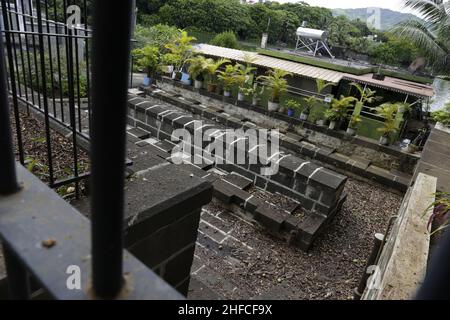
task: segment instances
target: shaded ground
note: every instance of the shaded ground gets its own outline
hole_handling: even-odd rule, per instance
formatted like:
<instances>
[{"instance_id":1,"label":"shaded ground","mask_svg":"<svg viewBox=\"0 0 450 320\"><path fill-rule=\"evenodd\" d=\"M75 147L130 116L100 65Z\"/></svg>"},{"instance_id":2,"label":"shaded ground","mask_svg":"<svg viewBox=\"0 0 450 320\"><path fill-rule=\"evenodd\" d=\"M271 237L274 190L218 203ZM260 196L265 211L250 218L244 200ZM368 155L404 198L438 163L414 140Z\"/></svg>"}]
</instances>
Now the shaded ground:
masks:
<instances>
[{"instance_id":1,"label":"shaded ground","mask_svg":"<svg viewBox=\"0 0 450 320\"><path fill-rule=\"evenodd\" d=\"M49 165L45 129L44 122L36 118L31 111L29 115L25 112L20 112L20 122L22 138L22 143L24 152L25 166L43 181L49 183ZM74 155L72 137L65 137L57 133L52 129L50 130L52 162L55 180L63 179L73 176L75 165L73 161ZM78 173L81 174L89 171L89 162L88 155L85 151L78 147L77 152L78 159L77 164ZM19 161L19 151L17 143L17 139L15 119L11 111L11 121L16 158ZM71 198L73 192L67 191L68 187L74 187L74 185L68 185L57 189L58 193L66 198ZM84 184L80 183L81 190L84 190Z\"/></svg>"},{"instance_id":2,"label":"shaded ground","mask_svg":"<svg viewBox=\"0 0 450 320\"><path fill-rule=\"evenodd\" d=\"M349 178L345 190L349 194L342 211L338 213L328 230L316 240L314 247L307 253L292 247L227 211L215 202L205 207L202 218L194 263L192 270L194 280L191 285L190 298L257 298L280 299L351 299L354 287L356 287L362 274L366 259L371 249L373 235L376 231L384 233L389 217L397 212L403 197L386 191L380 186L375 186Z\"/></svg>"}]
</instances>

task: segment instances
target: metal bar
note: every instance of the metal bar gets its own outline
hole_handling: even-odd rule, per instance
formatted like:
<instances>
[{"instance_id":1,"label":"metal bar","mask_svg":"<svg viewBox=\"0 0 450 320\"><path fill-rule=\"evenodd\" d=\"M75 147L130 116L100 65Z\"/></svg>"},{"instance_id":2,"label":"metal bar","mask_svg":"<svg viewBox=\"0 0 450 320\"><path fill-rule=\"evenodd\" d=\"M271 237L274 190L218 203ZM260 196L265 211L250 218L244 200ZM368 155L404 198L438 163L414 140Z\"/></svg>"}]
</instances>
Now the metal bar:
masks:
<instances>
[{"instance_id":1,"label":"metal bar","mask_svg":"<svg viewBox=\"0 0 450 320\"><path fill-rule=\"evenodd\" d=\"M377 262L378 253L379 253L381 247L384 240L384 235L380 233L376 233L374 236L373 246L369 257L367 260L366 265L364 269L364 273L362 276L358 286L354 291L354 300L360 300L363 294L367 284L367 281L370 275L369 270L368 271L369 266L375 265Z\"/></svg>"},{"instance_id":2,"label":"metal bar","mask_svg":"<svg viewBox=\"0 0 450 320\"><path fill-rule=\"evenodd\" d=\"M49 61L49 66L51 86L52 90L51 89L51 94L53 110L53 114L56 118L56 104L54 91L55 85L54 86L53 67L53 59L52 55L51 38L49 35L47 38L48 49ZM48 2L49 1L45 0L44 5L45 3L45 14L47 18L49 15L48 6ZM49 20L46 20L46 24L47 32L51 31L50 30L50 27Z\"/></svg>"},{"instance_id":3,"label":"metal bar","mask_svg":"<svg viewBox=\"0 0 450 320\"><path fill-rule=\"evenodd\" d=\"M33 104L35 104L35 100L33 88L33 83L31 67L30 53L30 49L27 34L24 34L25 40L25 45L27 57L28 71L30 83L31 99ZM26 27L26 20L24 16L23 19L23 24L24 30L22 31L26 32L27 28ZM23 0L21 0L21 7L23 11L25 9ZM27 106L28 115L29 111Z\"/></svg>"},{"instance_id":4,"label":"metal bar","mask_svg":"<svg viewBox=\"0 0 450 320\"><path fill-rule=\"evenodd\" d=\"M14 300L28 300L30 297L30 290L29 277L27 272L20 260L7 244L3 242L3 253L5 261L5 265L7 273L7 279L9 295L9 299Z\"/></svg>"},{"instance_id":5,"label":"metal bar","mask_svg":"<svg viewBox=\"0 0 450 320\"><path fill-rule=\"evenodd\" d=\"M56 37L56 42L57 52L56 50L58 65L57 67L58 71L58 79L59 87L60 99L61 117L61 121L64 122L64 106L63 99L62 82L61 71L62 73L61 65L61 61L60 46L59 37ZM55 22L57 19L57 10L56 1L54 1L54 14ZM56 28L56 33L59 34L59 28L57 24L55 24Z\"/></svg>"},{"instance_id":6,"label":"metal bar","mask_svg":"<svg viewBox=\"0 0 450 320\"><path fill-rule=\"evenodd\" d=\"M85 39L85 48L86 70L86 78L87 96L88 102L87 100L88 110L88 125L90 131L91 125L91 114L92 116L91 107L91 100L90 75L89 54L89 41L90 37L89 37ZM84 0L84 12L85 36L89 36L89 32L87 28L88 19L87 8L87 0Z\"/></svg>"},{"instance_id":7,"label":"metal bar","mask_svg":"<svg viewBox=\"0 0 450 320\"><path fill-rule=\"evenodd\" d=\"M62 186L77 182L89 178L91 174L90 172L85 172L87 173L79 174L79 175L55 181L53 185L50 187L54 188L58 188Z\"/></svg>"},{"instance_id":8,"label":"metal bar","mask_svg":"<svg viewBox=\"0 0 450 320\"><path fill-rule=\"evenodd\" d=\"M21 64L22 74L23 78L25 95L28 100L28 92L26 75L24 58L23 51L22 37L21 33L18 37L20 50L18 51L20 52ZM19 28L20 26L19 16L16 12L15 17L16 23ZM18 1L15 1L15 4L16 10L17 12Z\"/></svg>"},{"instance_id":9,"label":"metal bar","mask_svg":"<svg viewBox=\"0 0 450 320\"><path fill-rule=\"evenodd\" d=\"M82 130L82 121L81 106L81 102L80 81L80 68L79 63L80 63L79 59L78 42L77 38L74 39L75 51L75 72L76 80L77 96L77 100L78 110L77 108L78 114L78 126L80 133ZM77 33L77 32L74 28L75 34Z\"/></svg>"},{"instance_id":10,"label":"metal bar","mask_svg":"<svg viewBox=\"0 0 450 320\"><path fill-rule=\"evenodd\" d=\"M18 57L15 42L15 35L13 34L12 36L13 44L15 44L10 47L13 49L13 54L14 64L16 68L16 72L17 76L16 79L17 83L17 87L18 95L20 96L22 95L21 88L21 83L19 74L19 70ZM13 18L11 13L9 13L8 17L9 21L8 22L10 26L13 26ZM8 1L7 3L9 8L11 5L11 3Z\"/></svg>"},{"instance_id":11,"label":"metal bar","mask_svg":"<svg viewBox=\"0 0 450 320\"><path fill-rule=\"evenodd\" d=\"M92 165L91 188L92 228L93 288L95 293L102 297L112 297L118 294L123 284L122 269L123 240L124 180L126 136L126 103L129 67L132 1L120 1L111 6L110 1L94 1L92 59L92 87L93 111L91 135L91 157ZM111 82L111 78L117 79Z\"/></svg>"},{"instance_id":12,"label":"metal bar","mask_svg":"<svg viewBox=\"0 0 450 320\"><path fill-rule=\"evenodd\" d=\"M6 33L13 34L21 34L34 35L32 36L38 35L36 36L40 35L52 37L68 38L69 37L74 38L78 38L83 39L90 38L90 36L78 35L76 35L70 36L66 34L54 33L44 33L46 32L41 33L33 31L27 31L9 30L5 30L3 31L6 35ZM78 28L73 28L76 29Z\"/></svg>"},{"instance_id":13,"label":"metal bar","mask_svg":"<svg viewBox=\"0 0 450 320\"><path fill-rule=\"evenodd\" d=\"M30 297L30 290L28 273L22 264L19 259L6 243L3 243L3 252L5 260L5 264L7 273L7 277L9 293L9 298L13 300L28 300Z\"/></svg>"},{"instance_id":14,"label":"metal bar","mask_svg":"<svg viewBox=\"0 0 450 320\"><path fill-rule=\"evenodd\" d=\"M60 22L56 21L57 19L56 17L55 20L50 20L43 18L42 19L43 22L47 22L47 21L52 23L56 25L63 26L65 26L65 23ZM36 18L36 16L31 16L33 15L17 12L18 15L23 16L21 17ZM77 27L76 28L76 29L81 30L86 30L90 32L93 30ZM7 10L8 12L12 11L11 12L17 13L16 12L11 10ZM54 1L55 5L57 1Z\"/></svg>"},{"instance_id":15,"label":"metal bar","mask_svg":"<svg viewBox=\"0 0 450 320\"><path fill-rule=\"evenodd\" d=\"M54 183L54 178L52 152L51 140L49 119L49 115L47 95L46 80L46 69L44 53L44 39L42 33L43 29L42 20L41 1L36 1L36 6L38 23L38 27L39 37L38 35L39 46L40 62L42 77L42 91L44 111L45 128L47 152L48 163L49 173L49 179L50 185Z\"/></svg>"},{"instance_id":16,"label":"metal bar","mask_svg":"<svg viewBox=\"0 0 450 320\"><path fill-rule=\"evenodd\" d=\"M10 70L10 85L12 93L12 97L15 121L17 142L19 153L19 159L22 164L24 163L24 156L21 130L16 87L12 53L10 36L7 34L5 37L7 50L9 70ZM9 150L7 146L9 138L11 134L9 131L10 126L9 124L9 108L7 90L6 66L4 64L4 54L3 43L0 48L2 52L0 58L2 61L2 79L0 80L2 83L2 87L0 93L3 93L1 103L5 105L1 115L8 118L3 120L4 124L2 127L5 131L0 138L1 140L5 136L4 146L5 154L8 155ZM2 6L4 27L8 30L9 26L8 18L6 15L6 5L5 1L2 1L1 6ZM7 159L9 166L3 168L15 170L9 165L11 165ZM14 153L11 154L14 160ZM5 172L5 177L8 175ZM12 147L12 141L11 144L11 151ZM3 81L5 82L3 87ZM7 182L8 185L10 182Z\"/></svg>"},{"instance_id":17,"label":"metal bar","mask_svg":"<svg viewBox=\"0 0 450 320\"><path fill-rule=\"evenodd\" d=\"M73 44L71 38L67 38L66 48L67 58L67 74L69 97L70 126L72 131L72 144L73 166L73 173L76 178L78 175L78 163L77 140L76 120L75 107L74 86L73 75ZM79 197L79 187L77 182L75 188L75 192L77 200ZM69 28L68 32L70 35L73 31Z\"/></svg>"},{"instance_id":18,"label":"metal bar","mask_svg":"<svg viewBox=\"0 0 450 320\"><path fill-rule=\"evenodd\" d=\"M39 87L40 89L39 71L37 57L36 46L36 42L35 35L39 35L40 34L34 32L34 21L33 16L30 16L30 22L32 34L33 57L34 63L34 70L36 73L36 79L37 97L39 108L41 108L41 97ZM31 0L28 0L28 4L31 11L32 8L32 4Z\"/></svg>"},{"instance_id":19,"label":"metal bar","mask_svg":"<svg viewBox=\"0 0 450 320\"><path fill-rule=\"evenodd\" d=\"M8 194L17 191L19 187L17 180L13 147L9 114L9 109L7 85L6 70L4 52L3 41L0 41L0 194ZM2 1L2 8L4 4Z\"/></svg>"}]
</instances>

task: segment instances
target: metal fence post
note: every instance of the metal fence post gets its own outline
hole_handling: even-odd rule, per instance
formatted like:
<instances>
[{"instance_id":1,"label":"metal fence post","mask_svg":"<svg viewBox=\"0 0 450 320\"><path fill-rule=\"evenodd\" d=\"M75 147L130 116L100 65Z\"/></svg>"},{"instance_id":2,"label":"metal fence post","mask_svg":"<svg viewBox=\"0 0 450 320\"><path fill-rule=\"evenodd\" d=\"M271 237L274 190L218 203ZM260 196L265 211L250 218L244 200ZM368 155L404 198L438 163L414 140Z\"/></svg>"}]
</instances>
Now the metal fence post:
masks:
<instances>
[{"instance_id":1,"label":"metal fence post","mask_svg":"<svg viewBox=\"0 0 450 320\"><path fill-rule=\"evenodd\" d=\"M13 148L12 140L11 127L9 115L9 108L5 61L3 41L0 41L0 194L7 194L16 192L19 188L16 175L16 166Z\"/></svg>"},{"instance_id":2,"label":"metal fence post","mask_svg":"<svg viewBox=\"0 0 450 320\"><path fill-rule=\"evenodd\" d=\"M92 243L93 275L93 289L95 294L101 297L107 298L116 296L120 291L123 284L122 269L123 239L124 178L126 142L126 104L129 64L132 5L131 0L114 2L103 0L94 2L92 49L92 102L91 155L92 169L91 173Z\"/></svg>"}]
</instances>

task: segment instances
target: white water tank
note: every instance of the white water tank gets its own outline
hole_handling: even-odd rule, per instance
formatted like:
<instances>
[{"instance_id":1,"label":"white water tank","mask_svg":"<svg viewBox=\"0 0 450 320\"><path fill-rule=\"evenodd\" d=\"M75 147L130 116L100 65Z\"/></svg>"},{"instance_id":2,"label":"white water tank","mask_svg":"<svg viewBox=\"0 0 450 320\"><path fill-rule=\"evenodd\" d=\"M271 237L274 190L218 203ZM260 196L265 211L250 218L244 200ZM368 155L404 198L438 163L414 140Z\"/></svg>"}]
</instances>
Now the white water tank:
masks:
<instances>
[{"instance_id":1,"label":"white water tank","mask_svg":"<svg viewBox=\"0 0 450 320\"><path fill-rule=\"evenodd\" d=\"M296 32L297 36L304 38L308 38L309 39L326 41L327 37L327 32L322 30L314 29L309 28L299 27Z\"/></svg>"}]
</instances>

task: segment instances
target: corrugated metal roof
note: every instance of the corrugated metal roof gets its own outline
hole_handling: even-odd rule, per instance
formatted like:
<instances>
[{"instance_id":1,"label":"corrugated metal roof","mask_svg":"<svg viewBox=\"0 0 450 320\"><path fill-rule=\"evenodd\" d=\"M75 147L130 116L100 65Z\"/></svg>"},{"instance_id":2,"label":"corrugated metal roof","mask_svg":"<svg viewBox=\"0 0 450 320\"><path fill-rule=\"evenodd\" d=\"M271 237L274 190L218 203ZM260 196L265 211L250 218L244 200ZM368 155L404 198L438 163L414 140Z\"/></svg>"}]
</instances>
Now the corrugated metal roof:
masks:
<instances>
[{"instance_id":1,"label":"corrugated metal roof","mask_svg":"<svg viewBox=\"0 0 450 320\"><path fill-rule=\"evenodd\" d=\"M342 79L365 83L372 86L383 88L393 91L409 94L420 97L431 97L435 94L432 87L427 85L386 76L384 81L372 79L372 73L359 76L308 65L300 63L262 55L255 52L245 51L204 44L200 44L195 47L198 52L206 55L230 59L235 61L244 62L246 56L251 56L254 60L252 64L263 67L270 68L276 68L284 70L300 76L316 79L321 79L330 82L337 83Z\"/></svg>"},{"instance_id":2,"label":"corrugated metal roof","mask_svg":"<svg viewBox=\"0 0 450 320\"><path fill-rule=\"evenodd\" d=\"M251 56L253 59L252 64L263 67L270 68L275 68L287 71L292 73L298 75L314 79L321 79L329 82L338 83L343 78L344 73L339 72L318 67L311 66L295 62L258 54L258 53L227 48L205 44L199 44L194 48L199 52L206 55L230 59L235 61L244 62L244 56Z\"/></svg>"},{"instance_id":3,"label":"corrugated metal roof","mask_svg":"<svg viewBox=\"0 0 450 320\"><path fill-rule=\"evenodd\" d=\"M374 79L372 77L373 73L363 75L359 76L350 74L345 74L344 77L345 79L370 85L371 86L388 89L389 90L409 94L419 97L430 97L434 96L434 90L432 86L427 85L414 82L391 77L386 76L383 81Z\"/></svg>"}]
</instances>

